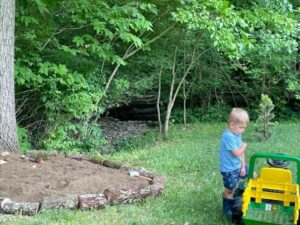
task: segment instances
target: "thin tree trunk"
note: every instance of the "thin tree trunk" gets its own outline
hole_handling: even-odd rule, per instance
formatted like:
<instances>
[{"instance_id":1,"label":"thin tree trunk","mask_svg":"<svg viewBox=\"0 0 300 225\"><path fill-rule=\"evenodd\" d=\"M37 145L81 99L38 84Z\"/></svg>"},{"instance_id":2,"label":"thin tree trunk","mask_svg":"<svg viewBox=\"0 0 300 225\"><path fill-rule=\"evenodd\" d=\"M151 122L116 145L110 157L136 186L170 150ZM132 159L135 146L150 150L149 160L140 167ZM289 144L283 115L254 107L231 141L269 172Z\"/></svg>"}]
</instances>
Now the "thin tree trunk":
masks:
<instances>
[{"instance_id":1,"label":"thin tree trunk","mask_svg":"<svg viewBox=\"0 0 300 225\"><path fill-rule=\"evenodd\" d=\"M164 136L167 136L168 134L169 125L169 121L171 113L171 111L173 107L173 92L175 83L176 73L176 62L177 46L175 49L173 62L172 73L172 80L170 88L169 96L169 100L168 103L166 116L165 118L163 130Z\"/></svg>"},{"instance_id":2,"label":"thin tree trunk","mask_svg":"<svg viewBox=\"0 0 300 225\"><path fill-rule=\"evenodd\" d=\"M16 130L15 100L14 77L14 36L15 14L15 0L1 0L0 3L0 152L6 151L13 152L19 152L19 145Z\"/></svg>"},{"instance_id":3,"label":"thin tree trunk","mask_svg":"<svg viewBox=\"0 0 300 225\"><path fill-rule=\"evenodd\" d=\"M156 105L157 109L158 120L159 126L159 132L162 133L162 125L161 121L160 106L161 89L161 81L162 67L163 69L162 64L160 70L160 71L158 75L158 93Z\"/></svg>"},{"instance_id":4,"label":"thin tree trunk","mask_svg":"<svg viewBox=\"0 0 300 225\"><path fill-rule=\"evenodd\" d=\"M175 91L175 93L173 93L175 83L176 71L175 72L176 66L176 59L177 47L175 50L172 73L173 75L172 81L170 89L169 99L166 116L165 119L163 131L164 132L164 136L168 136L169 122L171 115L172 110L177 96L180 89L182 85L184 80L185 80L187 75L188 75L194 64L196 59L195 56L196 50L196 46L193 51L191 60L189 65L187 69L185 70L183 75ZM199 57L207 51L208 49L205 51L196 58L198 58Z\"/></svg>"},{"instance_id":5,"label":"thin tree trunk","mask_svg":"<svg viewBox=\"0 0 300 225\"><path fill-rule=\"evenodd\" d=\"M183 105L184 113L183 117L184 121L184 125L185 127L187 123L186 120L186 114L187 116L186 109L186 105L187 97L189 93L197 78L197 76L195 76L192 82L188 88L188 90L186 90L186 80L184 80L183 85Z\"/></svg>"},{"instance_id":6,"label":"thin tree trunk","mask_svg":"<svg viewBox=\"0 0 300 225\"><path fill-rule=\"evenodd\" d=\"M186 101L187 97L186 92L186 87L185 83L186 85L186 80L184 80L183 85L183 113L184 127L186 127Z\"/></svg>"}]
</instances>

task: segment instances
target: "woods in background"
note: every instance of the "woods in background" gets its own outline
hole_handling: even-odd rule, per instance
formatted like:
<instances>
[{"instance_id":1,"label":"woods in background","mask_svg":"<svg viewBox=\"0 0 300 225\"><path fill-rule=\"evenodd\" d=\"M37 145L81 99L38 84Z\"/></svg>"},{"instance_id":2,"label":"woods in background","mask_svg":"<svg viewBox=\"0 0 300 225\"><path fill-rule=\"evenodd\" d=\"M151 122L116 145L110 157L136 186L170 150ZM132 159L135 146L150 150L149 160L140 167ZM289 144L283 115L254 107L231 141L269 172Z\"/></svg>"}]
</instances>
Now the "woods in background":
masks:
<instances>
[{"instance_id":1,"label":"woods in background","mask_svg":"<svg viewBox=\"0 0 300 225\"><path fill-rule=\"evenodd\" d=\"M182 1L130 1L83 0L79 1L16 0L15 54L16 112L20 142L27 143L40 148L67 150L85 149L89 151L96 150L104 142L101 138L101 128L96 121L111 109L138 101L159 106L163 126L162 130L167 134L170 118L184 106L187 118L191 115L200 115L209 120L209 112L226 115L223 111L233 106L242 106L254 110L258 105L261 94L267 94L275 104L275 113L280 116L293 115L299 112L300 87L299 66L299 24L298 1L267 0L245 1L196 0Z\"/></svg>"}]
</instances>

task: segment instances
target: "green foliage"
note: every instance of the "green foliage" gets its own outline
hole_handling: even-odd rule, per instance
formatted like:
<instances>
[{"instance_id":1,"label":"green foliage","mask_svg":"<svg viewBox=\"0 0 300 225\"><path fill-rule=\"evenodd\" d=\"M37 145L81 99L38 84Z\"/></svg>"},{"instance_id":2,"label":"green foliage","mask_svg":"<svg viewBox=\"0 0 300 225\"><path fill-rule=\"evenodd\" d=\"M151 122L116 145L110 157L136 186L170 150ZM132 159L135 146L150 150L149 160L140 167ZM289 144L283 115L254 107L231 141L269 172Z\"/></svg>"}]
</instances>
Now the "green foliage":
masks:
<instances>
[{"instance_id":1,"label":"green foliage","mask_svg":"<svg viewBox=\"0 0 300 225\"><path fill-rule=\"evenodd\" d=\"M296 99L300 100L300 82L299 73L298 76L291 76L286 80L287 84L287 90L290 91L291 94L294 94Z\"/></svg>"},{"instance_id":2,"label":"green foliage","mask_svg":"<svg viewBox=\"0 0 300 225\"><path fill-rule=\"evenodd\" d=\"M162 67L162 87L161 100L166 103L171 80L174 50L178 49L175 64L178 69L175 84L178 84L182 70L188 66L188 60L195 47L197 59L186 79L188 85L195 81L187 100L190 104L187 115L188 122L200 121L224 121L227 109L214 104L242 105L255 108L261 92L268 94L276 104L276 116L293 115L299 112L299 57L297 52L299 47L299 13L295 10L297 5L296 1L279 0L229 1L209 0L153 1L149 3L137 1L84 0L80 1L64 0L16 0L16 33L15 65L16 95L19 125L29 128L35 142L41 142L44 135L49 139L53 127L60 127L62 122L85 121L98 116L110 108L127 104L133 100L154 102L157 95L157 76ZM116 65L122 65L118 71L105 95L103 90ZM182 119L181 111L176 111L172 119L179 123ZM140 49L134 58L127 58L129 54ZM173 28L161 37L160 34L168 27ZM155 37L160 37L149 45L144 44ZM183 98L179 92L178 100ZM60 136L54 135L57 141Z\"/></svg>"},{"instance_id":3,"label":"green foliage","mask_svg":"<svg viewBox=\"0 0 300 225\"><path fill-rule=\"evenodd\" d=\"M173 15L178 22L185 24L191 30L204 30L208 34L212 41L214 46L219 50L224 52L230 59L238 59L244 56L249 51L256 49L256 43L264 43L263 49L258 52L270 55L271 53L284 50L290 53L296 50L297 44L296 38L299 31L296 20L288 17L287 14L283 14L279 9L286 11L286 5L291 11L291 5L286 1L279 6L271 3L271 2L259 5L254 5L245 9L239 8L235 8L227 1L220 1L216 0L202 1L192 0L194 1L182 1L183 7L179 8ZM271 7L273 10L269 11Z\"/></svg>"},{"instance_id":4,"label":"green foliage","mask_svg":"<svg viewBox=\"0 0 300 225\"><path fill-rule=\"evenodd\" d=\"M198 108L188 108L186 112L186 119L187 123L196 123L200 121L200 109ZM183 124L183 109L177 107L177 108L174 109L171 116L171 122L177 124Z\"/></svg>"},{"instance_id":5,"label":"green foliage","mask_svg":"<svg viewBox=\"0 0 300 225\"><path fill-rule=\"evenodd\" d=\"M149 3L107 1L103 0L61 1L53 0L49 1L39 0L18 0L16 14L16 64L15 69L17 101L22 107L22 111L18 116L18 120L25 124L35 123L39 119L44 126L38 129L48 131L47 127L61 126L59 121L87 120L93 116L98 116L110 105L114 105L123 101L116 98L110 98L111 102L104 101L99 104L104 97L103 90L107 80L107 76L112 72L113 64L125 65L124 54L129 45L140 49L146 41L141 34L152 31L152 23L146 16L157 14L156 6ZM125 98L130 84L127 77L115 79L112 93L116 93ZM55 135L55 141L59 140L59 136ZM49 138L52 134L44 134Z\"/></svg>"},{"instance_id":6,"label":"green foliage","mask_svg":"<svg viewBox=\"0 0 300 225\"><path fill-rule=\"evenodd\" d=\"M131 152L134 150L145 148L147 146L152 146L153 144L154 143L162 140L164 138L157 132L157 128L153 129L146 130L148 131L142 135L144 136L138 138L133 136L125 139L119 139L114 145L116 152L122 151L123 152Z\"/></svg>"},{"instance_id":7,"label":"green foliage","mask_svg":"<svg viewBox=\"0 0 300 225\"><path fill-rule=\"evenodd\" d=\"M25 128L19 127L17 127L17 135L19 140L20 148L21 152L25 152L27 150L31 149L32 146L29 140L28 136L28 132Z\"/></svg>"},{"instance_id":8,"label":"green foliage","mask_svg":"<svg viewBox=\"0 0 300 225\"><path fill-rule=\"evenodd\" d=\"M255 124L256 126L256 130L259 140L269 140L272 135L272 127L273 127L275 123L271 121L274 119L275 115L272 111L273 111L274 107L275 107L271 99L266 95L262 94L261 97L261 101L259 105L258 113L258 117Z\"/></svg>"},{"instance_id":9,"label":"green foliage","mask_svg":"<svg viewBox=\"0 0 300 225\"><path fill-rule=\"evenodd\" d=\"M41 144L43 148L48 149L53 149L64 152L75 152L94 153L98 152L100 146L107 144L101 132L101 129L99 125L95 123L93 124L85 124L64 122L59 125L48 130L47 134L48 136L43 140Z\"/></svg>"},{"instance_id":10,"label":"green foliage","mask_svg":"<svg viewBox=\"0 0 300 225\"><path fill-rule=\"evenodd\" d=\"M193 1L181 1L183 6L176 11L173 15L178 22L185 24L187 24L188 29L193 30L201 30L205 31L213 43L213 46L222 51L231 58L240 58L247 49L253 48L254 41L249 34L244 31L243 29L249 26L246 22L234 8L230 5L228 1L219 1L215 0L203 1L191 0Z\"/></svg>"},{"instance_id":11,"label":"green foliage","mask_svg":"<svg viewBox=\"0 0 300 225\"><path fill-rule=\"evenodd\" d=\"M231 109L232 108L223 102L218 102L220 103L211 106L205 111L202 113L200 117L202 122L222 122L227 121L227 118L229 113Z\"/></svg>"},{"instance_id":12,"label":"green foliage","mask_svg":"<svg viewBox=\"0 0 300 225\"><path fill-rule=\"evenodd\" d=\"M136 149L136 148L138 144L138 140L135 140L137 139L133 137L129 137L125 139L120 139L116 142L114 146L116 151L130 151L134 149Z\"/></svg>"},{"instance_id":13,"label":"green foliage","mask_svg":"<svg viewBox=\"0 0 300 225\"><path fill-rule=\"evenodd\" d=\"M259 100L256 96L262 91L269 94L273 97L282 99L286 94L286 90L294 96L298 97L298 71L293 68L298 63L297 55L299 28L299 22L292 13L292 5L287 1L246 1L242 3L238 3L238 1L222 1L215 0L205 1L181 1L183 6L177 9L173 15L176 20L184 25L190 30L201 32L202 36L207 37L207 41L213 43L213 48L217 50L229 58L232 66L240 74L235 74L234 70L230 71L230 80L235 80L235 75L238 75L239 86L243 91L243 97L248 105ZM238 89L236 85L232 82L230 85L231 89ZM217 86L211 86L211 88L217 88ZM251 83L249 86L249 79Z\"/></svg>"},{"instance_id":14,"label":"green foliage","mask_svg":"<svg viewBox=\"0 0 300 225\"><path fill-rule=\"evenodd\" d=\"M229 111L230 113L231 107L223 102L220 102L210 106L207 109L203 110L199 109L201 108L188 108L186 112L186 119L187 123L198 123L199 121L204 122L223 122L227 120L228 115ZM176 107L173 112L171 118L171 122L175 124L183 124L183 109L181 108Z\"/></svg>"},{"instance_id":15,"label":"green foliage","mask_svg":"<svg viewBox=\"0 0 300 225\"><path fill-rule=\"evenodd\" d=\"M69 71L65 65L46 62L41 62L30 67L25 67L24 65L16 64L16 83L19 85L26 86L29 90L34 89L36 93L39 93L39 98L40 104L44 104L46 110L45 113L50 121L55 121L58 115L63 114L71 118L83 118L91 112L95 110L95 106L93 103L102 97L100 90L92 90L95 88L87 83L88 82L83 75L76 72ZM36 69L38 73L33 72Z\"/></svg>"}]
</instances>

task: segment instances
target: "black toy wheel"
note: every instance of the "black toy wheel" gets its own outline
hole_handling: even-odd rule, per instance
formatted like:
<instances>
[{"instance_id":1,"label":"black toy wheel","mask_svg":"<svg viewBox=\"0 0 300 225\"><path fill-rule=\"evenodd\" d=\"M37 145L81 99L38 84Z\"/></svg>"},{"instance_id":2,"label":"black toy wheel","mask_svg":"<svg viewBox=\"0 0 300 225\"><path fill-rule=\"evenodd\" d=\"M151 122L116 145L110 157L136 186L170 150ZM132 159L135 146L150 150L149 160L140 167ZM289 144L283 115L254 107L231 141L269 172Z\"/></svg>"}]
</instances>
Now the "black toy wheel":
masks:
<instances>
[{"instance_id":1,"label":"black toy wheel","mask_svg":"<svg viewBox=\"0 0 300 225\"><path fill-rule=\"evenodd\" d=\"M290 162L291 161L281 160L271 159L267 159L268 166L269 164L271 167L282 168L287 168L289 166ZM281 153L280 153L278 154L285 155Z\"/></svg>"}]
</instances>

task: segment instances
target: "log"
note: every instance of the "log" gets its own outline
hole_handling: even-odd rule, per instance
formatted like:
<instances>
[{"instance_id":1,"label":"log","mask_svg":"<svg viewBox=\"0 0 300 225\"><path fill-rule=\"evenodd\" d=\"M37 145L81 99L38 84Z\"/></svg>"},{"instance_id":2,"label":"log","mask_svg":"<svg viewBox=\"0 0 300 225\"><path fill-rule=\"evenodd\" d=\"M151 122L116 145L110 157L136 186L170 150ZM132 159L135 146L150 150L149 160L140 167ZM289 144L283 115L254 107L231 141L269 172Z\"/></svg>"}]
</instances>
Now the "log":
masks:
<instances>
[{"instance_id":1,"label":"log","mask_svg":"<svg viewBox=\"0 0 300 225\"><path fill-rule=\"evenodd\" d=\"M24 215L33 216L37 214L40 204L39 202L19 202L11 201L11 200L7 198L0 200L0 212L2 212L8 214L20 214Z\"/></svg>"},{"instance_id":2,"label":"log","mask_svg":"<svg viewBox=\"0 0 300 225\"><path fill-rule=\"evenodd\" d=\"M164 177L160 176L155 176L152 181L152 185L150 185L151 192L151 196L153 197L158 196L162 194L163 194L163 193L165 186L165 182Z\"/></svg>"},{"instance_id":3,"label":"log","mask_svg":"<svg viewBox=\"0 0 300 225\"><path fill-rule=\"evenodd\" d=\"M26 156L28 156L30 158L34 158L34 159L39 157L45 160L45 159L49 159L51 157L57 157L57 151L53 150L52 151L40 150L27 150L26 152Z\"/></svg>"},{"instance_id":4,"label":"log","mask_svg":"<svg viewBox=\"0 0 300 225\"><path fill-rule=\"evenodd\" d=\"M67 195L65 196L47 196L43 198L40 211L53 210L69 209L72 210L77 208L78 204L78 197L75 195Z\"/></svg>"},{"instance_id":5,"label":"log","mask_svg":"<svg viewBox=\"0 0 300 225\"><path fill-rule=\"evenodd\" d=\"M103 159L99 158L91 157L93 158L88 158L87 160L91 162L99 165L103 165Z\"/></svg>"},{"instance_id":6,"label":"log","mask_svg":"<svg viewBox=\"0 0 300 225\"><path fill-rule=\"evenodd\" d=\"M80 154L71 154L65 153L65 157L68 158L74 159L79 161L83 160L83 156Z\"/></svg>"},{"instance_id":7,"label":"log","mask_svg":"<svg viewBox=\"0 0 300 225\"><path fill-rule=\"evenodd\" d=\"M121 167L123 166L119 163L112 161L102 159L98 158L91 158L87 160L93 163L101 165L107 167L117 169L123 168Z\"/></svg>"},{"instance_id":8,"label":"log","mask_svg":"<svg viewBox=\"0 0 300 225\"><path fill-rule=\"evenodd\" d=\"M139 173L140 175L148 177L152 179L155 177L155 174L149 171L142 167L139 171Z\"/></svg>"},{"instance_id":9,"label":"log","mask_svg":"<svg viewBox=\"0 0 300 225\"><path fill-rule=\"evenodd\" d=\"M150 186L149 185L143 186L145 185L141 185L141 186L130 189L108 189L104 190L103 194L104 194L109 204L115 205L120 204L128 204L140 201L147 197L152 195Z\"/></svg>"},{"instance_id":10,"label":"log","mask_svg":"<svg viewBox=\"0 0 300 225\"><path fill-rule=\"evenodd\" d=\"M116 162L111 161L107 160L103 160L103 166L111 168L117 169L121 168L122 165Z\"/></svg>"},{"instance_id":11,"label":"log","mask_svg":"<svg viewBox=\"0 0 300 225\"><path fill-rule=\"evenodd\" d=\"M107 200L103 194L99 193L100 194L87 194L79 196L79 208L83 210L95 209L104 208L107 203Z\"/></svg>"}]
</instances>

